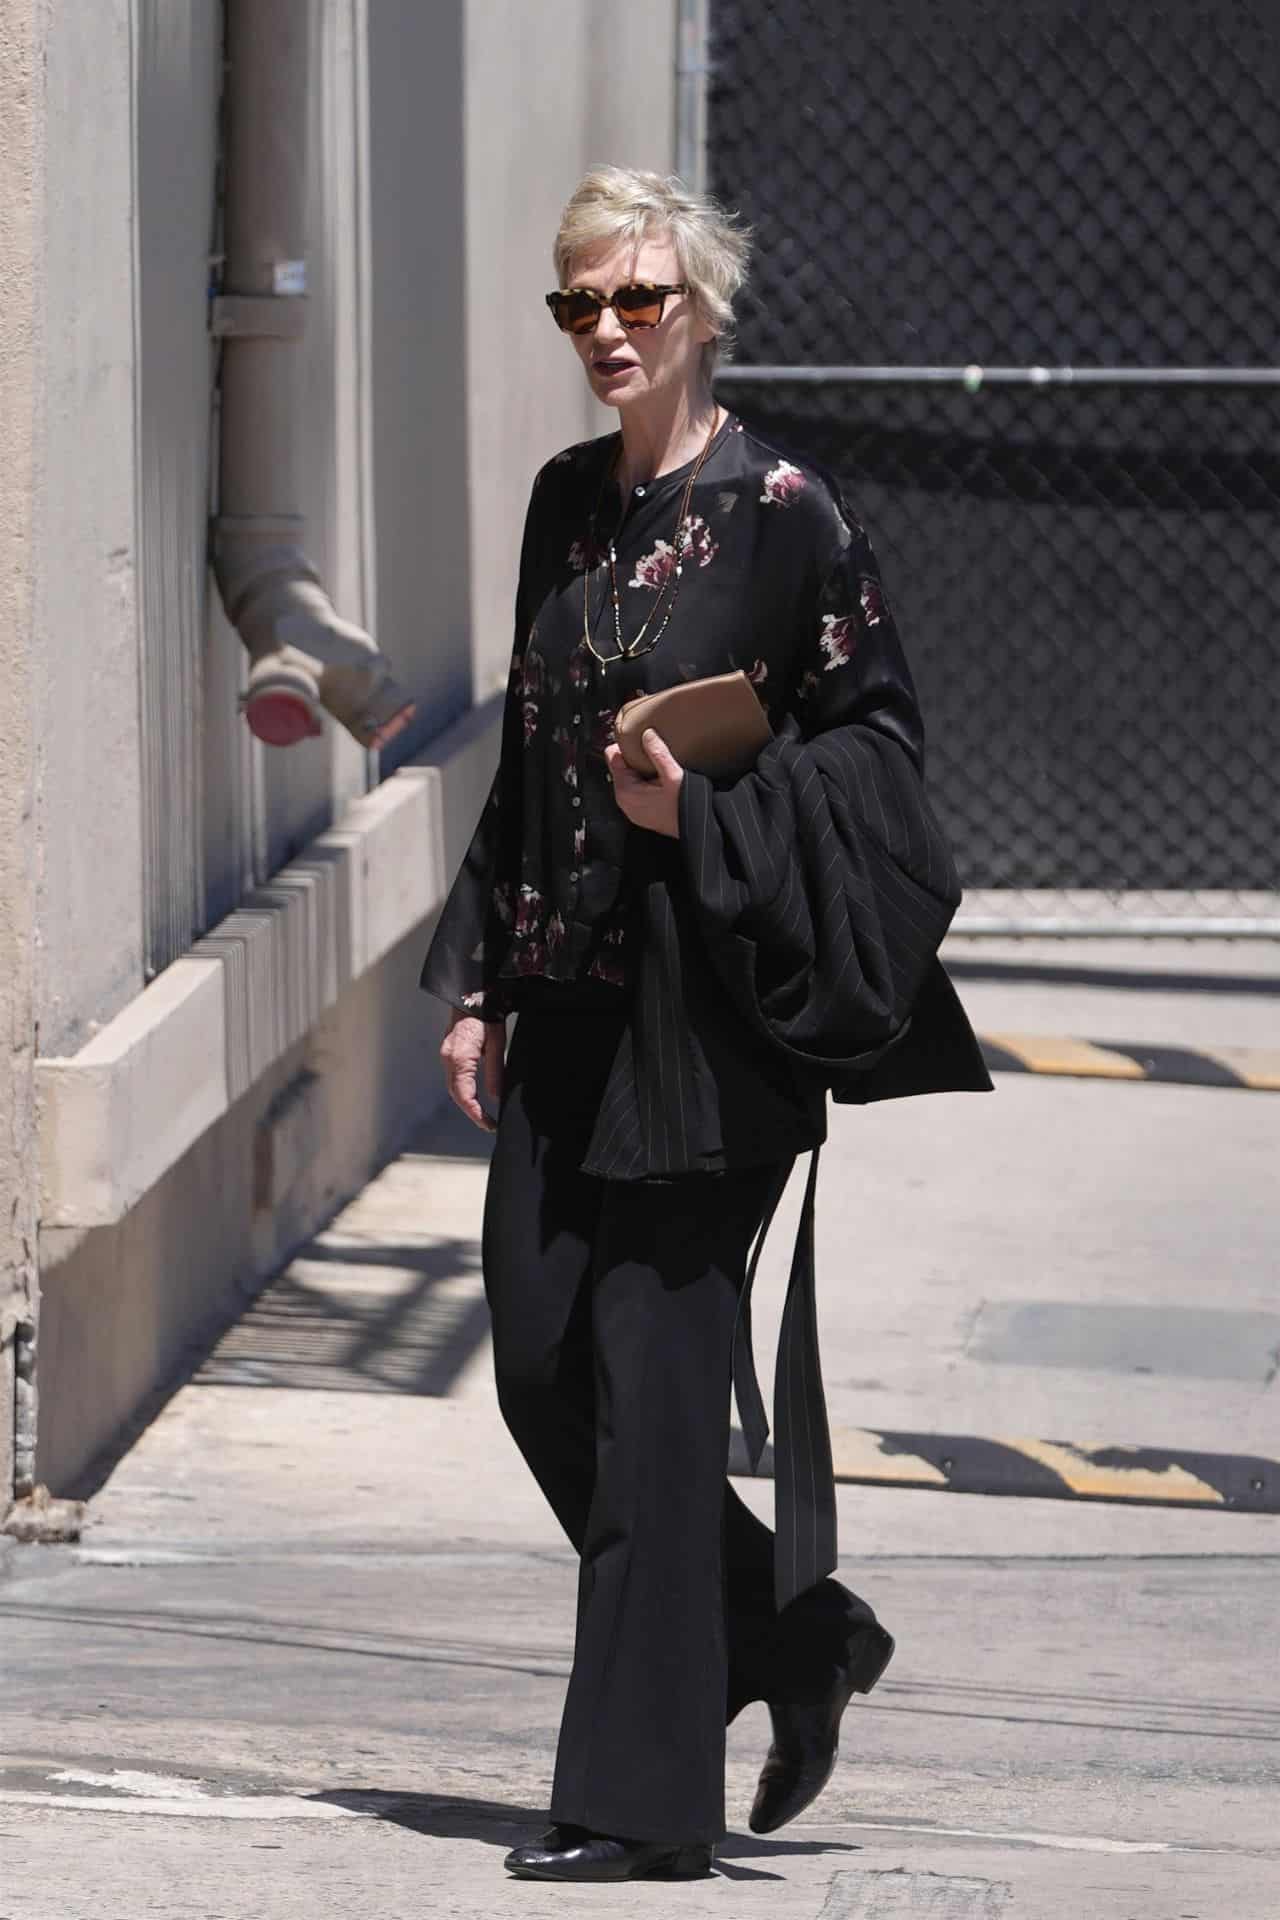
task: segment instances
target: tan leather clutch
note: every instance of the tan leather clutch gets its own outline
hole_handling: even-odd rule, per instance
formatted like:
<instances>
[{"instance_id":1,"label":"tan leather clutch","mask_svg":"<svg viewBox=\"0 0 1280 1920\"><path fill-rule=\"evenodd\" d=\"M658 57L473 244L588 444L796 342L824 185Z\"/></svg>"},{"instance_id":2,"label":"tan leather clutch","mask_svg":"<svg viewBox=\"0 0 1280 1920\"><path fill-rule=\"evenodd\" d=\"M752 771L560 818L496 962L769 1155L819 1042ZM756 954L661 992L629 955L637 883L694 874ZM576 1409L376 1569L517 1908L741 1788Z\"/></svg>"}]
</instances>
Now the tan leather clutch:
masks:
<instances>
[{"instance_id":1,"label":"tan leather clutch","mask_svg":"<svg viewBox=\"0 0 1280 1920\"><path fill-rule=\"evenodd\" d=\"M727 775L747 770L772 735L769 720L746 673L741 670L687 681L627 700L617 712L614 723L615 736L626 763L637 772L651 774L655 770L640 741L644 729L651 726L659 733L676 759L685 767L710 775Z\"/></svg>"}]
</instances>

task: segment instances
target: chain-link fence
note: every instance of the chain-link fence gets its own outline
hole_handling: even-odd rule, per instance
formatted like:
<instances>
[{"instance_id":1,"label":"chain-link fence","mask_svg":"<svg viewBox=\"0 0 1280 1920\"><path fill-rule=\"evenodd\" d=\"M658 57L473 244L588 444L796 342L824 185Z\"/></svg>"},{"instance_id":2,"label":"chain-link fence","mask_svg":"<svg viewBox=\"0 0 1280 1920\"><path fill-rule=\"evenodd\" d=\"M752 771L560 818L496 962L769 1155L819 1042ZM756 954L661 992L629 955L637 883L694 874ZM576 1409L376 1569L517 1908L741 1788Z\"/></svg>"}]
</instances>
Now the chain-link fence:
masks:
<instances>
[{"instance_id":1,"label":"chain-link fence","mask_svg":"<svg viewBox=\"0 0 1280 1920\"><path fill-rule=\"evenodd\" d=\"M722 376L722 393L745 416L838 472L874 537L923 697L929 741L929 776L969 889L959 925L1134 930L1164 924L1280 931L1280 373L1280 108L1276 17L1268 4L1166 4L858 1L711 0L707 183L755 226L758 258L740 329L739 370Z\"/></svg>"}]
</instances>

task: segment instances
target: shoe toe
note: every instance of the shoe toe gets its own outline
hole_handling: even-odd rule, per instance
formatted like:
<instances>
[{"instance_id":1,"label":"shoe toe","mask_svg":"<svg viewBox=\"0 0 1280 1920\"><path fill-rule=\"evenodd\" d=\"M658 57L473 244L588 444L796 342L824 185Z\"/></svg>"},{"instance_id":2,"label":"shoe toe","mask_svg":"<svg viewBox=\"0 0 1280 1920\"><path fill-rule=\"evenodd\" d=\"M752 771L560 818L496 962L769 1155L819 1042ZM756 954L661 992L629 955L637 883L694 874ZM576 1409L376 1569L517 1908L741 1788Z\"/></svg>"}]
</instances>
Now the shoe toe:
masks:
<instances>
[{"instance_id":1,"label":"shoe toe","mask_svg":"<svg viewBox=\"0 0 1280 1920\"><path fill-rule=\"evenodd\" d=\"M504 1858L503 1865L509 1871L518 1873L534 1871L563 1855L570 1843L569 1839L558 1826L552 1826L536 1839L521 1844L512 1849Z\"/></svg>"},{"instance_id":2,"label":"shoe toe","mask_svg":"<svg viewBox=\"0 0 1280 1920\"><path fill-rule=\"evenodd\" d=\"M789 1822L817 1798L829 1780L835 1764L836 1752L833 1748L828 1756L813 1762L791 1766L766 1764L759 1781L748 1824L753 1832L761 1834L772 1832Z\"/></svg>"}]
</instances>

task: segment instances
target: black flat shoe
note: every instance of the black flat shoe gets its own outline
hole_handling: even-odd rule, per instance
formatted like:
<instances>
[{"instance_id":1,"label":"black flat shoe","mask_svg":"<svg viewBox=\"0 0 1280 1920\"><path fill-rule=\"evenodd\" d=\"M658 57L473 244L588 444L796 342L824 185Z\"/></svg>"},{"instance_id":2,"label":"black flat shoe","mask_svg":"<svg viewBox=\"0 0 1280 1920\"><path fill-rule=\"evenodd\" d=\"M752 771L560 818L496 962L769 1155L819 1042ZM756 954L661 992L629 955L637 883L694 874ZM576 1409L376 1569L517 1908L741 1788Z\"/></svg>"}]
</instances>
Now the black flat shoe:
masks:
<instances>
[{"instance_id":1,"label":"black flat shoe","mask_svg":"<svg viewBox=\"0 0 1280 1920\"><path fill-rule=\"evenodd\" d=\"M552 1826L539 1840L516 1847L504 1858L504 1867L516 1876L559 1881L620 1881L642 1877L686 1878L706 1875L710 1870L714 1850L711 1844L670 1845L601 1835L582 1828L563 1824Z\"/></svg>"},{"instance_id":2,"label":"black flat shoe","mask_svg":"<svg viewBox=\"0 0 1280 1920\"><path fill-rule=\"evenodd\" d=\"M892 1636L875 1621L859 1627L849 1639L847 1656L826 1690L807 1701L768 1703L774 1736L763 1766L749 1820L751 1831L762 1834L777 1830L811 1804L828 1782L838 1753L839 1723L853 1692L869 1693L882 1674L896 1646Z\"/></svg>"}]
</instances>

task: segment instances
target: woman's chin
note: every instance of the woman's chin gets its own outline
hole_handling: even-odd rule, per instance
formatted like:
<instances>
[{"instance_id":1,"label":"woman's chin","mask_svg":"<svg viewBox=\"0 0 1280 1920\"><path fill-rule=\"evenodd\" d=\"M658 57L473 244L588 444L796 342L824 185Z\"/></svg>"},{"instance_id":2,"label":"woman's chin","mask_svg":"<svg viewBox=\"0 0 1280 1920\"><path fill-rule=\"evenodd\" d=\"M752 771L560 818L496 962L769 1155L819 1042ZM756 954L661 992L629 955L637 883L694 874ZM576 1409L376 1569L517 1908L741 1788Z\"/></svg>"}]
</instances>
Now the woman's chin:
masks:
<instances>
[{"instance_id":1,"label":"woman's chin","mask_svg":"<svg viewBox=\"0 0 1280 1920\"><path fill-rule=\"evenodd\" d=\"M623 414L643 397L643 390L635 378L612 382L592 382L595 397L602 404Z\"/></svg>"}]
</instances>

